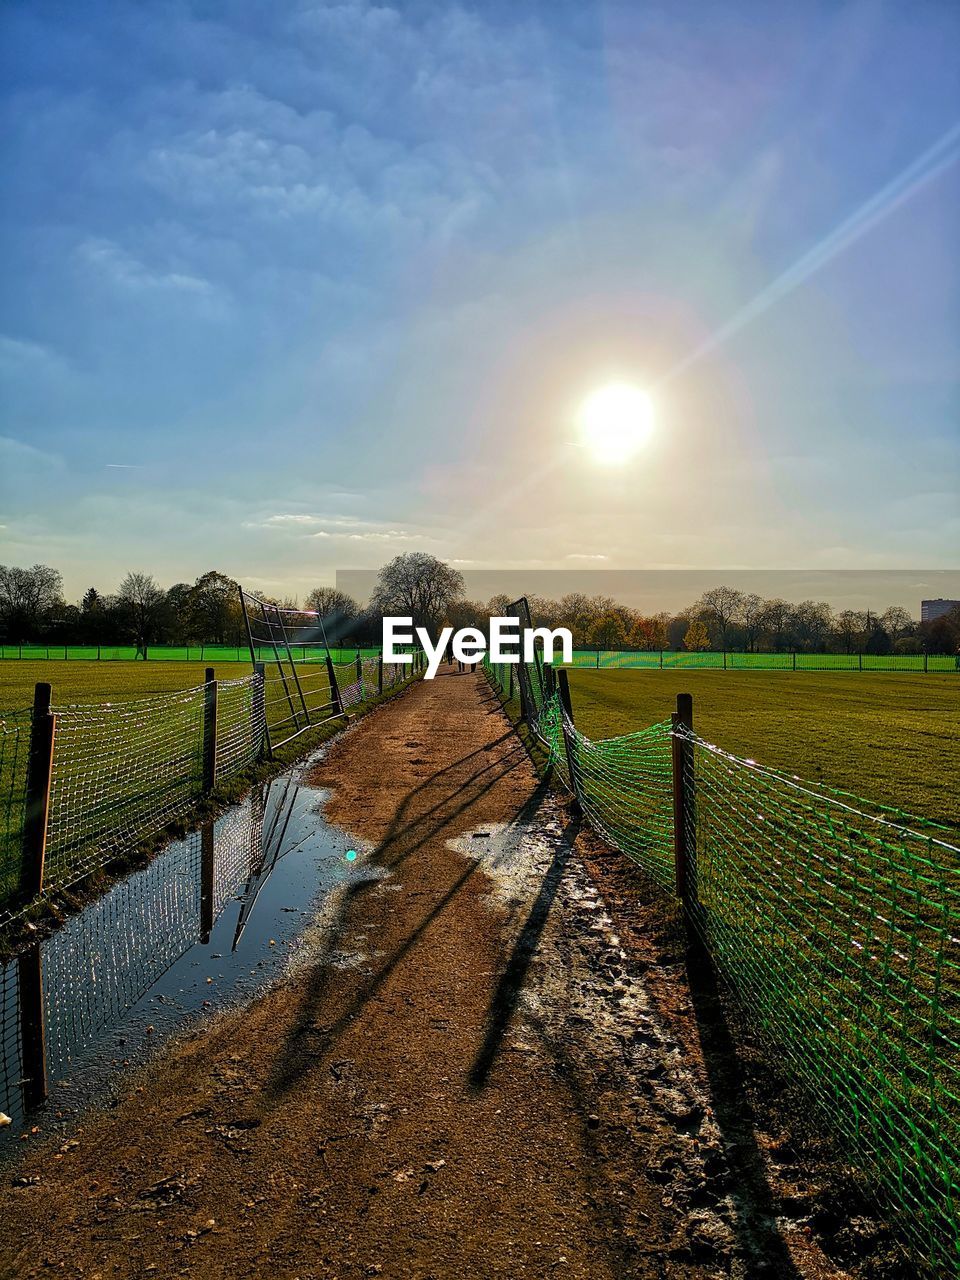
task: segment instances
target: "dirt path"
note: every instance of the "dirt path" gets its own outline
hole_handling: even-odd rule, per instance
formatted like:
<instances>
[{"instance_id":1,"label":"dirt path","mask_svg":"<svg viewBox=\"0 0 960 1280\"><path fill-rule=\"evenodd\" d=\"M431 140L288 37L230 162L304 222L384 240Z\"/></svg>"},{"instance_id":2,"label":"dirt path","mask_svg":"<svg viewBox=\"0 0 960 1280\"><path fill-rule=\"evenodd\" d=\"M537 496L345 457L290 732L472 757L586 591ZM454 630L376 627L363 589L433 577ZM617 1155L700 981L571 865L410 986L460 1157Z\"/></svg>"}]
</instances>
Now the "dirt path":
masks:
<instances>
[{"instance_id":1,"label":"dirt path","mask_svg":"<svg viewBox=\"0 0 960 1280\"><path fill-rule=\"evenodd\" d=\"M776 1241L760 1265L737 1230L736 1188L702 1084L624 950L598 892L574 850L576 823L542 785L480 676L446 672L375 713L337 743L314 777L335 790L325 814L371 846L370 872L330 909L306 960L284 985L167 1051L114 1111L91 1119L62 1151L38 1135L0 1193L0 1258L10 1275L160 1276L399 1277L676 1277L834 1275L815 1258L800 1267Z\"/></svg>"}]
</instances>

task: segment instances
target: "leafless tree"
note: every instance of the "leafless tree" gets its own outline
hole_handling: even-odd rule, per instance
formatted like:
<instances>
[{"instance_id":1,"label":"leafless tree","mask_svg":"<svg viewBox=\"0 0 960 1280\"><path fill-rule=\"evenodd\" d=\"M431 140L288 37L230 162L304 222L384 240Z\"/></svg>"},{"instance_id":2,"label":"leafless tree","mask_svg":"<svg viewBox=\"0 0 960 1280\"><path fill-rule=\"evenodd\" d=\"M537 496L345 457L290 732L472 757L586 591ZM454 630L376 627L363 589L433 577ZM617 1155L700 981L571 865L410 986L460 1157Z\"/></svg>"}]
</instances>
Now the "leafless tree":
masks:
<instances>
[{"instance_id":1,"label":"leafless tree","mask_svg":"<svg viewBox=\"0 0 960 1280\"><path fill-rule=\"evenodd\" d=\"M380 570L372 604L381 614L412 617L416 626L423 626L435 638L449 604L465 596L465 582L460 573L430 554L422 552L412 552L398 556Z\"/></svg>"},{"instance_id":2,"label":"leafless tree","mask_svg":"<svg viewBox=\"0 0 960 1280\"><path fill-rule=\"evenodd\" d=\"M63 604L61 596L62 579L59 571L38 563L30 568L0 566L0 619L9 638L16 641L35 635L41 625L51 613Z\"/></svg>"},{"instance_id":3,"label":"leafless tree","mask_svg":"<svg viewBox=\"0 0 960 1280\"><path fill-rule=\"evenodd\" d=\"M138 653L147 658L149 645L156 639L162 618L166 596L151 575L132 571L123 579L116 599L122 615L133 633Z\"/></svg>"},{"instance_id":4,"label":"leafless tree","mask_svg":"<svg viewBox=\"0 0 960 1280\"><path fill-rule=\"evenodd\" d=\"M720 648L726 651L728 634L731 625L740 618L744 599L743 594L735 589L724 586L718 586L703 593L695 609L708 621L713 623L716 630Z\"/></svg>"}]
</instances>

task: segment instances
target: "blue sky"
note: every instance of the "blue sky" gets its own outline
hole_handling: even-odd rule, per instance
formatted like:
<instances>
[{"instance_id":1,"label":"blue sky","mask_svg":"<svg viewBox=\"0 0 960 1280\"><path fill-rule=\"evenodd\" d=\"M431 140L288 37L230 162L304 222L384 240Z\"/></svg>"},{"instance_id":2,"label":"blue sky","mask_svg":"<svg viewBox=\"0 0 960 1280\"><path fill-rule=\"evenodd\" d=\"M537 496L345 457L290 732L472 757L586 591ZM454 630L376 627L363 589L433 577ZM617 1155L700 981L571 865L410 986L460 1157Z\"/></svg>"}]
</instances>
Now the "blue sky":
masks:
<instances>
[{"instance_id":1,"label":"blue sky","mask_svg":"<svg viewBox=\"0 0 960 1280\"><path fill-rule=\"evenodd\" d=\"M471 567L951 567L960 543L960 236L960 9L949 3L531 4L205 3L31 3L3 6L2 132L6 189L2 210L0 561L61 566L70 596L92 583L110 590L129 568L152 571L165 585L215 566L272 591L298 593L345 567L372 567L400 551L422 548ZM652 388L658 426L650 448L622 472L599 471L572 445L574 409L586 392L614 377Z\"/></svg>"}]
</instances>

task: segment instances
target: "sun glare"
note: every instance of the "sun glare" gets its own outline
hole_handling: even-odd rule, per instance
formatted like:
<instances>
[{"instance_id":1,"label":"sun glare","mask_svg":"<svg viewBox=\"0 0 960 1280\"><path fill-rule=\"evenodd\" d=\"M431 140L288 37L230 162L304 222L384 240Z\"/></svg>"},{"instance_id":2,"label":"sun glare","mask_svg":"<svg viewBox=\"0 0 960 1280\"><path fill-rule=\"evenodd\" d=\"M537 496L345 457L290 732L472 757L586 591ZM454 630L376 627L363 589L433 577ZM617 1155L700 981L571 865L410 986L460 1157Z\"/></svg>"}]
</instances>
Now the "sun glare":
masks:
<instances>
[{"instance_id":1,"label":"sun glare","mask_svg":"<svg viewBox=\"0 0 960 1280\"><path fill-rule=\"evenodd\" d=\"M629 384L615 383L600 388L588 396L581 406L579 420L582 439L596 462L609 466L621 465L631 459L646 443L653 430L653 411L650 397L642 390Z\"/></svg>"}]
</instances>

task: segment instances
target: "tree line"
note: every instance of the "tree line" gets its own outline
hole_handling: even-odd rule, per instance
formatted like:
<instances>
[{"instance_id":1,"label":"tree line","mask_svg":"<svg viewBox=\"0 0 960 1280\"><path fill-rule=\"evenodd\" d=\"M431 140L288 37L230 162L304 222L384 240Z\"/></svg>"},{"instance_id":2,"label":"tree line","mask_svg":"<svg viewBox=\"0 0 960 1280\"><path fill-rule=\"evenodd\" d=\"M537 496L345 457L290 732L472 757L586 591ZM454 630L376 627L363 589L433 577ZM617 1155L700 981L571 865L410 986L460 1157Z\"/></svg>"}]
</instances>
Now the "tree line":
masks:
<instances>
[{"instance_id":1,"label":"tree line","mask_svg":"<svg viewBox=\"0 0 960 1280\"><path fill-rule=\"evenodd\" d=\"M903 654L960 652L960 609L923 624L898 605L879 611L831 608L826 602L768 599L719 585L679 612L641 613L602 595L568 594L557 600L531 597L531 612L536 625L570 628L576 648L604 649ZM61 574L47 565L28 568L0 566L0 642L74 645L133 644L144 654L151 645L246 644L246 634L236 580L214 569L189 582L162 588L149 573L130 572L113 595L90 587L75 605L64 601ZM282 608L320 613L329 643L379 644L384 614L406 614L435 633L441 625L487 627L488 618L508 612L508 596L496 596L485 602L467 600L463 575L429 554L416 552L396 557L380 570L375 595L365 608L335 587L317 587L302 599L273 599ZM294 631L309 630L312 621L306 614L292 620Z\"/></svg>"}]
</instances>

